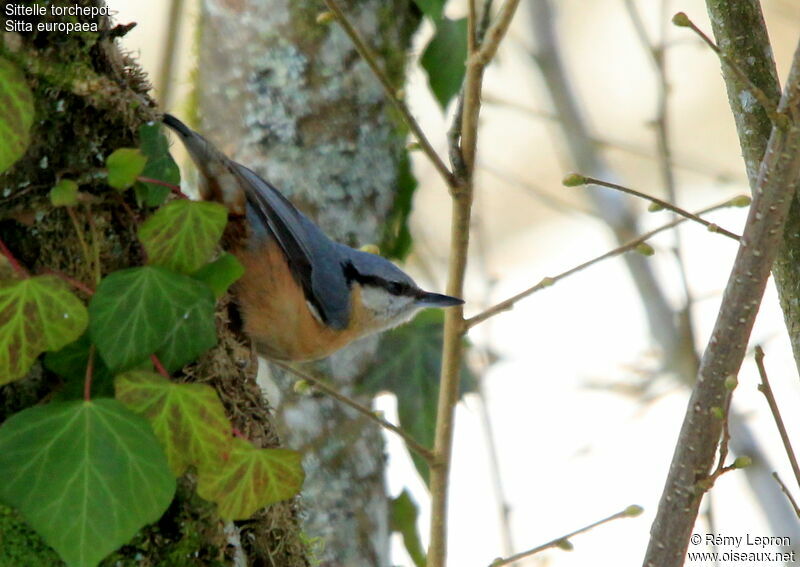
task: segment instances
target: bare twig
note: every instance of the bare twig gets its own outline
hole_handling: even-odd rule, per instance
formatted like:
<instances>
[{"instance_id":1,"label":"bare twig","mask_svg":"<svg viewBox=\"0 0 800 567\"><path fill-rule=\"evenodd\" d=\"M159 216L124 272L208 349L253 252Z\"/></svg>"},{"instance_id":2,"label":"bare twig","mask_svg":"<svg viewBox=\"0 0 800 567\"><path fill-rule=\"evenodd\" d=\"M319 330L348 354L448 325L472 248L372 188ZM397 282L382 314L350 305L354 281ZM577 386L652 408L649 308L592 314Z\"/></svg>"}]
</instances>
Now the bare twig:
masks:
<instances>
[{"instance_id":1,"label":"bare twig","mask_svg":"<svg viewBox=\"0 0 800 567\"><path fill-rule=\"evenodd\" d=\"M673 23L678 26L683 27L688 27L698 35L718 56L722 62L730 68L732 72L738 76L741 81L747 84L753 95L766 112L773 124L778 127L783 128L787 126L787 118L780 114L777 107L767 95L756 85L752 81L735 60L722 51L710 38L691 21L685 13L679 12L673 18Z\"/></svg>"},{"instance_id":2,"label":"bare twig","mask_svg":"<svg viewBox=\"0 0 800 567\"><path fill-rule=\"evenodd\" d=\"M407 432L395 425L380 417L372 410L349 397L342 394L321 380L307 373L301 371L285 363L277 361L269 361L273 364L309 383L330 397L351 408L357 411L382 427L395 433L402 438L410 449L416 452L428 462L433 461L433 453L427 448L423 446L412 437Z\"/></svg>"},{"instance_id":3,"label":"bare twig","mask_svg":"<svg viewBox=\"0 0 800 567\"><path fill-rule=\"evenodd\" d=\"M677 214L704 226L711 232L718 233L738 241L740 236L683 209L669 202L628 187L590 177L577 174L570 174L565 179L564 183L569 186L584 185L595 185L609 188L647 200L655 204L664 209L667 209Z\"/></svg>"},{"instance_id":4,"label":"bare twig","mask_svg":"<svg viewBox=\"0 0 800 567\"><path fill-rule=\"evenodd\" d=\"M480 313L466 320L464 326L469 329L502 312L512 309L517 302L541 290L551 286L560 280L570 276L606 259L617 256L625 252L633 250L657 234L674 227L686 221L686 218L677 218L671 222L639 236L618 247L555 276L543 278L539 283L507 299L500 302ZM738 197L699 211L697 215L707 213L728 206L742 198Z\"/></svg>"},{"instance_id":5,"label":"bare twig","mask_svg":"<svg viewBox=\"0 0 800 567\"><path fill-rule=\"evenodd\" d=\"M526 558L550 548L558 548L571 549L571 544L569 538L586 532L600 525L622 518L631 517L635 517L641 514L642 508L636 505L631 505L625 509L560 537L538 546L506 558L495 559L488 567L499 567L507 565L521 559Z\"/></svg>"},{"instance_id":6,"label":"bare twig","mask_svg":"<svg viewBox=\"0 0 800 567\"><path fill-rule=\"evenodd\" d=\"M396 89L378 63L378 59L372 50L363 39L358 31L344 13L336 0L323 0L333 14L353 43L356 49L368 65L383 87L387 97L403 117L406 123L416 138L422 149L449 187L453 187L455 183L455 178L430 143L421 127L411 113L405 102L398 97Z\"/></svg>"},{"instance_id":7,"label":"bare twig","mask_svg":"<svg viewBox=\"0 0 800 567\"><path fill-rule=\"evenodd\" d=\"M773 477L780 487L782 492L785 494L790 503L798 518L800 518L800 507L787 487L779 476L777 472L773 472L772 475Z\"/></svg>"},{"instance_id":8,"label":"bare twig","mask_svg":"<svg viewBox=\"0 0 800 567\"><path fill-rule=\"evenodd\" d=\"M460 297L463 293L469 243L474 178L483 73L496 51L511 22L519 0L505 0L496 18L487 28L484 37L478 37L470 45L462 95L459 137L450 136L451 144L459 141L459 149L451 148L451 155L457 152L463 162L463 171L451 188L452 205L451 230L451 248L448 266L447 294ZM455 411L455 407L459 396L461 359L463 354L464 317L462 306L446 310L434 450L434 459L430 467L431 518L430 539L427 562L428 567L444 567L446 563L447 545L447 506ZM474 9L470 14L472 21L467 28L474 31L478 25Z\"/></svg>"},{"instance_id":9,"label":"bare twig","mask_svg":"<svg viewBox=\"0 0 800 567\"><path fill-rule=\"evenodd\" d=\"M764 351L760 345L755 347L755 359L761 381L758 390L765 396L776 425L797 482L800 488L800 467L798 464L797 458L792 446L775 397L770 385L764 362Z\"/></svg>"},{"instance_id":10,"label":"bare twig","mask_svg":"<svg viewBox=\"0 0 800 567\"><path fill-rule=\"evenodd\" d=\"M624 4L644 50L648 53L656 76L657 88L656 117L654 122L656 134L656 150L659 168L668 201L674 203L678 202L673 165L672 148L669 141L669 86L666 61L666 22L667 0L661 0L660 7L661 34L658 44L650 39L634 0L624 0ZM683 257L681 231L674 231L672 251L679 271L685 300L678 317L685 323L681 327L687 334L686 342L689 346L695 344L692 320L692 295L687 270ZM696 374L696 368L692 368L692 375Z\"/></svg>"},{"instance_id":11,"label":"bare twig","mask_svg":"<svg viewBox=\"0 0 800 567\"><path fill-rule=\"evenodd\" d=\"M725 378L737 374L745 355L747 344L772 265L782 240L784 227L790 206L800 181L800 44L798 44L788 81L778 109L789 117L790 123L786 129L774 126L762 162L753 201L715 325L702 359L698 380L691 396L666 483L651 531L651 536L644 562L644 566L675 567L682 565L704 490L695 479L703 477L712 465L722 425L713 415L710 408L721 406L726 394Z\"/></svg>"}]
</instances>

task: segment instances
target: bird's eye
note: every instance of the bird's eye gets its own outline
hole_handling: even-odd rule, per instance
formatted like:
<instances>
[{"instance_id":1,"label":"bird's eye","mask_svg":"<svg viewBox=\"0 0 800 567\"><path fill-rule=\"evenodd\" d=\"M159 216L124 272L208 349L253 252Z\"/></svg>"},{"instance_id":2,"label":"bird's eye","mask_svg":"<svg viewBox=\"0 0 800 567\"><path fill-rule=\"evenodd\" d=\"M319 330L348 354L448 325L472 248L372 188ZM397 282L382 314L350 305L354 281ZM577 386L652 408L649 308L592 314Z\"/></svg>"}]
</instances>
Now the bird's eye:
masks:
<instances>
[{"instance_id":1,"label":"bird's eye","mask_svg":"<svg viewBox=\"0 0 800 567\"><path fill-rule=\"evenodd\" d=\"M400 295L403 291L403 284L396 282L387 282L387 290L390 294L395 295Z\"/></svg>"}]
</instances>

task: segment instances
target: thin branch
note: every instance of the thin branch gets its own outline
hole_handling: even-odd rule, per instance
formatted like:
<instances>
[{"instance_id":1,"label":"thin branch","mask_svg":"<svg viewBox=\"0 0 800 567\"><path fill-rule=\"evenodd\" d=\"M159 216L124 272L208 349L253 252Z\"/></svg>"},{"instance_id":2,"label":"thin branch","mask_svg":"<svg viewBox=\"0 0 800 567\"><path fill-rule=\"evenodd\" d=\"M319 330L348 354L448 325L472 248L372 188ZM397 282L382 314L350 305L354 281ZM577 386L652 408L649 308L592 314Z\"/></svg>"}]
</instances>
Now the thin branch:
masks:
<instances>
[{"instance_id":1,"label":"thin branch","mask_svg":"<svg viewBox=\"0 0 800 567\"><path fill-rule=\"evenodd\" d=\"M752 203L715 325L703 355L698 376L688 405L656 516L650 531L651 536L644 560L644 566L677 567L683 563L704 491L702 485L697 482L713 464L722 426L709 409L721 406L727 393L725 382L727 377L737 374L745 355L749 338L771 269L782 241L784 228L792 201L800 183L800 43L798 43L788 80L778 110L792 117L787 129L773 126L766 152L763 156Z\"/></svg>"},{"instance_id":2,"label":"thin branch","mask_svg":"<svg viewBox=\"0 0 800 567\"><path fill-rule=\"evenodd\" d=\"M673 18L673 23L680 27L688 27L698 35L718 56L723 63L728 66L737 77L748 86L752 93L769 117L774 126L781 128L788 127L787 118L779 113L778 109L762 89L755 85L745 72L740 67L737 62L725 53L701 30L693 23L685 13L679 12Z\"/></svg>"},{"instance_id":3,"label":"thin branch","mask_svg":"<svg viewBox=\"0 0 800 567\"><path fill-rule=\"evenodd\" d=\"M342 394L321 380L307 373L301 371L285 363L277 361L269 361L273 364L309 383L330 397L351 408L362 414L382 427L395 433L402 438L410 449L416 452L428 462L432 462L434 458L433 453L414 439L411 435L404 430L388 421L380 417L372 410L349 397Z\"/></svg>"},{"instance_id":4,"label":"thin branch","mask_svg":"<svg viewBox=\"0 0 800 567\"><path fill-rule=\"evenodd\" d=\"M495 559L488 567L500 567L528 557L550 548L560 548L571 549L570 538L588 531L603 524L619 519L629 517L635 517L641 514L642 508L638 506L632 505L621 511L569 533L538 546L506 558Z\"/></svg>"},{"instance_id":5,"label":"thin branch","mask_svg":"<svg viewBox=\"0 0 800 567\"><path fill-rule=\"evenodd\" d=\"M800 507L787 487L779 476L777 472L773 472L772 475L773 477L779 485L782 491L786 496L790 503L798 518L800 518Z\"/></svg>"},{"instance_id":6,"label":"thin branch","mask_svg":"<svg viewBox=\"0 0 800 567\"><path fill-rule=\"evenodd\" d=\"M571 186L580 185L595 185L617 190L621 192L647 200L664 209L667 209L681 216L705 226L709 231L721 234L736 241L740 240L740 236L704 219L673 204L661 199L621 185L578 174L570 174L565 179L565 185Z\"/></svg>"},{"instance_id":7,"label":"thin branch","mask_svg":"<svg viewBox=\"0 0 800 567\"><path fill-rule=\"evenodd\" d=\"M476 38L476 44L468 57L461 97L463 108L460 118L460 130L458 138L454 135L450 138L451 143L459 142L459 149L451 147L451 156L457 151L463 162L463 170L451 188L451 245L448 266L447 294L458 297L463 295L470 235L471 213L474 196L474 181L483 73L496 51L510 24L519 0L505 0L495 20L485 29L485 36ZM430 467L431 519L427 567L445 567L447 552L447 508L456 404L459 396L464 327L463 306L447 309L445 320L434 448L434 459ZM474 9L470 15L472 21L468 23L468 29L483 31L483 26L475 21L476 15ZM483 16L488 17L488 2Z\"/></svg>"},{"instance_id":8,"label":"thin branch","mask_svg":"<svg viewBox=\"0 0 800 567\"><path fill-rule=\"evenodd\" d=\"M502 312L512 309L517 302L541 290L551 286L557 282L602 261L635 249L657 234L686 222L687 218L677 218L671 222L641 235L620 246L590 260L552 277L545 277L537 284L507 299L500 302L465 321L464 325L467 330ZM731 206L737 206L742 197L735 198L713 206L698 211L696 215L705 214L721 208Z\"/></svg>"},{"instance_id":9,"label":"thin branch","mask_svg":"<svg viewBox=\"0 0 800 567\"><path fill-rule=\"evenodd\" d=\"M760 345L755 347L755 359L758 369L761 381L758 389L765 397L777 427L787 455L797 482L800 488L800 468L777 403L769 382L768 377L764 363L764 351Z\"/></svg>"},{"instance_id":10,"label":"thin branch","mask_svg":"<svg viewBox=\"0 0 800 567\"><path fill-rule=\"evenodd\" d=\"M429 158L448 186L452 188L456 183L455 178L430 143L421 127L411 113L407 105L397 95L396 89L380 66L376 55L363 39L358 31L344 13L336 0L323 0L333 14L353 43L356 49L368 65L383 87L388 98L400 113L419 143L421 148Z\"/></svg>"},{"instance_id":11,"label":"thin branch","mask_svg":"<svg viewBox=\"0 0 800 567\"><path fill-rule=\"evenodd\" d=\"M475 63L484 67L489 64L494 57L501 42L511 24L520 0L506 0L495 18L486 31L485 37L481 43L478 51L470 55L475 58Z\"/></svg>"},{"instance_id":12,"label":"thin branch","mask_svg":"<svg viewBox=\"0 0 800 567\"><path fill-rule=\"evenodd\" d=\"M538 110L523 104L491 94L484 94L482 98L484 106L493 106L506 109L520 113L524 117L534 120L544 120L556 123L562 119L553 112ZM669 165L673 168L691 172L708 177L715 181L722 182L728 182L736 177L733 173L723 171L715 171L713 166L702 162L695 161L692 156L682 155L678 157L671 156ZM643 159L652 160L659 160L660 156L648 149L627 142L586 134L586 139L599 149L607 149L624 152Z\"/></svg>"},{"instance_id":13,"label":"thin branch","mask_svg":"<svg viewBox=\"0 0 800 567\"><path fill-rule=\"evenodd\" d=\"M669 86L666 61L666 21L664 17L667 9L667 0L661 0L661 34L658 45L650 39L640 13L633 0L624 0L624 4L644 50L649 54L656 78L657 86L657 96L655 125L656 135L656 150L659 168L668 202L678 202L674 171L672 166L673 158L669 134ZM679 317L686 323L681 327L686 330L687 336L686 344L695 345L692 321L692 308L693 300L683 253L683 245L680 231L673 231L674 240L672 250L679 272L685 299ZM696 367L691 373L696 375Z\"/></svg>"}]
</instances>

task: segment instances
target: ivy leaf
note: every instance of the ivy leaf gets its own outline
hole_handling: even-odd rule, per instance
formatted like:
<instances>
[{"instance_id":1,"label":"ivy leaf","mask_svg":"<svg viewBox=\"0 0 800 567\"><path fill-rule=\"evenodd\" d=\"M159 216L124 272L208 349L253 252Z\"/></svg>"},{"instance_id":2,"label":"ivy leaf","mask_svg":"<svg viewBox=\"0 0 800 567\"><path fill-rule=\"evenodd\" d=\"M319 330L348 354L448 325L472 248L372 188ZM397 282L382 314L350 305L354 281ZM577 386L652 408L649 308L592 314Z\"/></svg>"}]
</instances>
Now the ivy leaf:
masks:
<instances>
[{"instance_id":1,"label":"ivy leaf","mask_svg":"<svg viewBox=\"0 0 800 567\"><path fill-rule=\"evenodd\" d=\"M428 77L430 88L443 110L450 101L459 91L463 82L466 68L467 46L467 18L455 20L443 18L437 23L435 34L423 53L420 62Z\"/></svg>"},{"instance_id":2,"label":"ivy leaf","mask_svg":"<svg viewBox=\"0 0 800 567\"><path fill-rule=\"evenodd\" d=\"M198 470L197 492L203 498L217 504L219 515L225 520L244 519L249 518L258 510L273 503L290 498L298 493L304 480L304 472L301 465L301 455L295 451L284 449L259 449L252 446L249 442L239 438L234 438L231 452L223 466Z\"/></svg>"},{"instance_id":3,"label":"ivy leaf","mask_svg":"<svg viewBox=\"0 0 800 567\"><path fill-rule=\"evenodd\" d=\"M71 206L77 204L78 186L75 181L68 179L61 179L50 191L49 195L51 203L54 207Z\"/></svg>"},{"instance_id":4,"label":"ivy leaf","mask_svg":"<svg viewBox=\"0 0 800 567\"><path fill-rule=\"evenodd\" d=\"M62 558L71 567L94 567L104 557L131 539L141 527L158 519L172 500L176 485L163 452L146 421L113 399L97 399L90 402L78 401L56 403L30 408L11 416L0 429L0 500L18 509L25 519Z\"/></svg>"},{"instance_id":5,"label":"ivy leaf","mask_svg":"<svg viewBox=\"0 0 800 567\"><path fill-rule=\"evenodd\" d=\"M176 186L180 186L180 170L169 152L169 143L159 123L149 123L141 126L139 132L141 151L147 158L147 162L141 176L162 181ZM171 189L162 185L148 182L136 181L135 188L137 198L147 206L154 207L161 205L169 194Z\"/></svg>"},{"instance_id":6,"label":"ivy leaf","mask_svg":"<svg viewBox=\"0 0 800 567\"><path fill-rule=\"evenodd\" d=\"M182 199L167 203L160 208L139 227L138 235L147 253L149 264L162 266L181 273L191 273L197 270L207 262L215 250L227 222L227 208L217 203Z\"/></svg>"},{"instance_id":7,"label":"ivy leaf","mask_svg":"<svg viewBox=\"0 0 800 567\"><path fill-rule=\"evenodd\" d=\"M409 556L417 567L425 567L426 563L426 555L422 545L417 526L417 520L419 512L417 504L413 500L407 490L404 489L398 497L392 499L390 504L391 524L391 530L400 533L403 539L404 545Z\"/></svg>"},{"instance_id":8,"label":"ivy leaf","mask_svg":"<svg viewBox=\"0 0 800 567\"><path fill-rule=\"evenodd\" d=\"M133 185L139 175L141 175L147 161L146 157L138 148L119 148L106 158L106 167L108 171L108 184L112 187L118 190L123 190L128 188Z\"/></svg>"},{"instance_id":9,"label":"ivy leaf","mask_svg":"<svg viewBox=\"0 0 800 567\"><path fill-rule=\"evenodd\" d=\"M397 399L399 423L402 428L424 446L432 447L434 439L440 374L444 313L440 310L429 309L419 314L413 322L393 330L383 335L374 365L365 377L361 387L366 393L375 394L387 390L395 394ZM464 364L461 370L461 394L474 390L475 379ZM411 450L411 457L419 473L427 484L429 472L425 460Z\"/></svg>"},{"instance_id":10,"label":"ivy leaf","mask_svg":"<svg viewBox=\"0 0 800 567\"><path fill-rule=\"evenodd\" d=\"M415 0L415 2L422 12L432 20L436 24L441 20L446 0Z\"/></svg>"},{"instance_id":11,"label":"ivy leaf","mask_svg":"<svg viewBox=\"0 0 800 567\"><path fill-rule=\"evenodd\" d=\"M214 299L212 292L206 285L192 278L155 266L147 266L116 271L102 280L89 305L91 337L104 361L113 372L129 369L155 352L169 371L177 370L215 344Z\"/></svg>"},{"instance_id":12,"label":"ivy leaf","mask_svg":"<svg viewBox=\"0 0 800 567\"><path fill-rule=\"evenodd\" d=\"M86 307L69 289L65 283L53 276L39 276L20 280L0 280L0 386L25 375L38 356L45 351L57 350L78 338L86 328L88 320Z\"/></svg>"},{"instance_id":13,"label":"ivy leaf","mask_svg":"<svg viewBox=\"0 0 800 567\"><path fill-rule=\"evenodd\" d=\"M15 65L6 59L0 58L0 141L0 174L10 168L17 160L23 156L30 143L30 131L34 117L34 103L32 94L22 71Z\"/></svg>"},{"instance_id":14,"label":"ivy leaf","mask_svg":"<svg viewBox=\"0 0 800 567\"><path fill-rule=\"evenodd\" d=\"M56 394L58 400L69 400L82 398L85 378L91 344L89 333L85 332L79 339L54 352L47 353L44 359L44 363L47 368L64 379L64 386ZM114 393L112 375L100 356L95 353L93 361L92 393L93 397L113 397Z\"/></svg>"},{"instance_id":15,"label":"ivy leaf","mask_svg":"<svg viewBox=\"0 0 800 567\"><path fill-rule=\"evenodd\" d=\"M386 257L400 260L404 260L410 252L413 244L408 224L412 209L413 196L418 185L411 168L408 152L404 152L398 167L397 189L393 205L384 224L384 232L380 248Z\"/></svg>"},{"instance_id":16,"label":"ivy leaf","mask_svg":"<svg viewBox=\"0 0 800 567\"><path fill-rule=\"evenodd\" d=\"M244 268L235 256L229 253L224 253L220 258L204 266L192 275L196 279L205 283L214 293L216 298L220 298L234 282L238 280L244 273Z\"/></svg>"},{"instance_id":17,"label":"ivy leaf","mask_svg":"<svg viewBox=\"0 0 800 567\"><path fill-rule=\"evenodd\" d=\"M131 371L115 377L116 398L132 411L148 419L156 436L164 447L171 470L176 477L182 475L191 464L200 469L204 467L220 467L228 453L233 439L231 433L232 427L225 414L224 408L215 390L207 385L172 382L153 372L141 371Z\"/></svg>"}]
</instances>

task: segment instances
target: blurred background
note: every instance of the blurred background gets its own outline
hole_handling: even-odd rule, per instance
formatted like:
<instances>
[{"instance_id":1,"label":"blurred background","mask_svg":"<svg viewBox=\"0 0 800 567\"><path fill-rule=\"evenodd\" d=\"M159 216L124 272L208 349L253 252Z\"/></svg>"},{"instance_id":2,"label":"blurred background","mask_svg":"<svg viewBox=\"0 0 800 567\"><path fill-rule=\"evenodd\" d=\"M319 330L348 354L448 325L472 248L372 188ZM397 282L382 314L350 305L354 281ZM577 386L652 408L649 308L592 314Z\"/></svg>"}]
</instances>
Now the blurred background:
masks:
<instances>
[{"instance_id":1,"label":"blurred background","mask_svg":"<svg viewBox=\"0 0 800 567\"><path fill-rule=\"evenodd\" d=\"M647 212L647 202L629 203L599 187L565 188L560 183L566 172L581 170L674 201L686 210L700 209L750 192L717 58L690 30L669 24L673 12L682 11L711 34L703 1L560 0L551 3L550 30L558 34L558 49L568 81L568 93L558 92L541 72L542 36L541 2L523 0L510 32L486 78L481 123L473 241L466 295L468 316L617 246L608 222L594 213L597 207L632 213L641 233L671 221L669 212ZM618 520L573 539L574 551L549 550L517 565L635 565L641 562L688 398L687 378L679 376L680 362L664 365L664 345L653 339L658 321L649 317L623 258L602 262L535 294L471 331L472 362L481 377L481 395L469 394L458 408L451 498L450 556L452 566L486 566L495 558L538 545L637 503L646 510L639 518ZM679 314L689 298L688 315L698 353L705 347L736 250L735 242L687 222L678 229L680 254L675 256L676 231L667 231L649 241L656 253L645 260L659 282L667 305ZM164 109L182 116L191 87L198 0L179 3L180 33L166 31L171 1L109 0L119 23L138 22L122 41L149 74ZM752 487L756 481L739 471L720 478L695 530L728 536L759 535L790 536L795 547L800 543L800 528ZM417 151L412 164L419 183L411 219L415 248L406 268L430 288L444 290L450 212L448 192L426 158ZM774 289L770 284L750 344L763 344L770 378L790 434L800 444L800 414L796 412L800 386ZM744 363L734 397L735 410L770 462L788 485L792 474L763 396L757 391L758 377L751 355ZM410 54L408 103L440 155L447 155L446 134L454 108L441 112L416 61L434 30L425 22ZM800 3L793 0L762 1L780 77L784 79L800 30ZM388 434L388 488L394 496L407 486L421 506L421 534L425 541L428 521L425 490L400 440ZM657 141L660 97L665 97L674 197L665 185ZM586 131L576 149L574 125L556 119L556 104L573 95ZM741 232L747 209L725 208L706 217L733 232ZM663 45L666 92L642 39L643 30L651 43ZM411 565L396 535L392 558L398 565ZM384 394L376 405L394 420L395 400ZM464 2L449 1L446 13L453 18L465 15ZM782 501L777 484L769 480L758 489ZM178 55L165 79L171 37ZM592 162L592 172L578 166ZM689 551L711 551L700 545Z\"/></svg>"}]
</instances>

